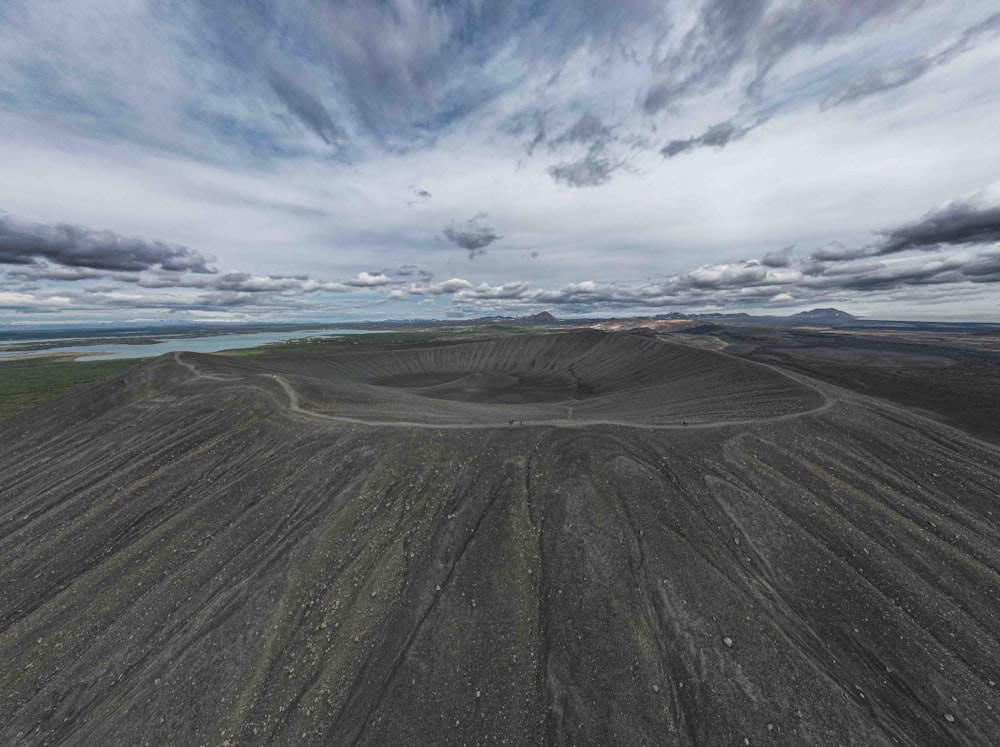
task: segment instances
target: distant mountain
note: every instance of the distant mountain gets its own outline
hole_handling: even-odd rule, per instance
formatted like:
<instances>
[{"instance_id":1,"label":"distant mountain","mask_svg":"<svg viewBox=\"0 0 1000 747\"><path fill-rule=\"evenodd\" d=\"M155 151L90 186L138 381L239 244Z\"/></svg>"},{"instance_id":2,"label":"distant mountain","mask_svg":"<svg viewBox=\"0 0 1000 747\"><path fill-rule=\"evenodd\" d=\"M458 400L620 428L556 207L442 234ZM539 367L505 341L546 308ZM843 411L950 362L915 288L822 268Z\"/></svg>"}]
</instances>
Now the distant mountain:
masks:
<instances>
[{"instance_id":1,"label":"distant mountain","mask_svg":"<svg viewBox=\"0 0 1000 747\"><path fill-rule=\"evenodd\" d=\"M550 323L558 323L560 320L547 311L544 311L534 315L517 317L496 315L479 317L471 320L461 320L456 323L464 324L489 324L519 322Z\"/></svg>"},{"instance_id":2,"label":"distant mountain","mask_svg":"<svg viewBox=\"0 0 1000 747\"><path fill-rule=\"evenodd\" d=\"M813 320L814 321L848 321L857 319L858 318L846 312L833 308L817 308L807 311L800 312L792 315L792 318Z\"/></svg>"},{"instance_id":3,"label":"distant mountain","mask_svg":"<svg viewBox=\"0 0 1000 747\"><path fill-rule=\"evenodd\" d=\"M549 323L557 323L559 320L550 313L546 311L541 312L533 315L520 317L518 321Z\"/></svg>"}]
</instances>

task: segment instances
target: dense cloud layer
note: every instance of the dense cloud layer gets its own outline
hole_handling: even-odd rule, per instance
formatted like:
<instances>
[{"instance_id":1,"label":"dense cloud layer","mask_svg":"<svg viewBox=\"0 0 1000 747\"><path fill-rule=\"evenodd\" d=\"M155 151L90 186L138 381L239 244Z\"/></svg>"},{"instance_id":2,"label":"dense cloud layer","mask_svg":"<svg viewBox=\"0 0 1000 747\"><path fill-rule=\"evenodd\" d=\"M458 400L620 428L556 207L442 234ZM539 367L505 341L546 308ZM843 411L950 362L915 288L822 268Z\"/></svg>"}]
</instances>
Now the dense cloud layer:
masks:
<instances>
[{"instance_id":1,"label":"dense cloud layer","mask_svg":"<svg viewBox=\"0 0 1000 747\"><path fill-rule=\"evenodd\" d=\"M109 231L97 231L85 227L67 224L52 225L17 221L5 213L0 213L0 264L34 264L41 260L64 266L109 271L140 271L156 268L177 272L211 273L216 271L210 266L212 259L187 248L130 237L124 237Z\"/></svg>"},{"instance_id":2,"label":"dense cloud layer","mask_svg":"<svg viewBox=\"0 0 1000 747\"><path fill-rule=\"evenodd\" d=\"M949 202L913 223L879 232L887 238L870 246L854 247L832 244L814 250L806 259L795 261L792 246L768 252L760 259L705 265L652 282L628 283L575 282L558 289L541 289L521 280L496 286L455 277L441 283L411 283L406 292L413 295L448 295L459 308L480 309L520 307L565 306L575 309L668 308L711 306L736 307L754 304L781 306L811 304L842 298L849 292L912 293L933 286L978 286L1000 282L1000 216L1000 188L995 186L962 199ZM908 255L881 261L883 255Z\"/></svg>"},{"instance_id":3,"label":"dense cloud layer","mask_svg":"<svg viewBox=\"0 0 1000 747\"><path fill-rule=\"evenodd\" d=\"M657 282L636 284L587 281L572 283L558 289L538 288L523 280L494 286L486 283L475 284L463 278L454 278L435 284L412 284L405 291L414 296L450 296L456 308L487 310L504 308L528 310L543 307L570 307L575 311L629 309L737 308L749 305L780 307L816 304L845 298L846 293L857 291L890 293L944 285L1000 283L1000 252L1000 248L969 255L944 253L914 261L891 264L873 263L838 268L810 275L795 267L778 269L768 267L758 260L735 263L702 266Z\"/></svg>"},{"instance_id":4,"label":"dense cloud layer","mask_svg":"<svg viewBox=\"0 0 1000 747\"><path fill-rule=\"evenodd\" d=\"M350 284L319 281L306 276L257 276L244 272L219 272L209 264L212 259L185 247L127 237L67 224L52 225L22 222L0 212L0 308L34 312L104 308L203 310L262 303L266 307L300 308L302 295L346 292ZM45 281L60 283L60 287L45 287ZM177 291L169 296L155 293L164 290ZM84 287L68 288L65 284Z\"/></svg>"},{"instance_id":5,"label":"dense cloud layer","mask_svg":"<svg viewBox=\"0 0 1000 747\"><path fill-rule=\"evenodd\" d=\"M134 241L103 242L102 247L130 246L134 251L111 260L84 250L70 260L87 264L55 263L54 240L42 241L37 237L95 235L82 229L47 231L4 218L0 249L10 265L5 275L28 284L0 295L0 308L58 310L68 304L98 308L134 306L153 308L218 309L249 308L319 309L324 294L367 293L394 300L448 298L457 311L487 313L504 309L529 310L545 307L565 307L568 313L600 310L717 307L736 307L754 304L776 307L833 302L855 292L890 294L913 293L936 286L979 287L1000 282L1000 187L995 186L949 202L910 223L878 232L883 238L868 246L850 247L834 243L815 249L804 259L796 260L791 246L766 252L760 259L702 265L677 274L637 283L578 281L556 288L541 288L524 279L493 285L456 276L436 282L431 273L413 264L392 271L362 272L341 282L314 280L307 276L255 276L241 271L210 274L179 269L174 257L191 258L190 250L167 250L167 255L135 251ZM500 238L493 229L480 223L487 217L482 213L459 227L446 228L448 238L473 254ZM98 278L114 282L66 293L35 288L29 284L37 281L89 281ZM196 295L155 296L124 290L128 286L145 290L164 289L195 291Z\"/></svg>"},{"instance_id":6,"label":"dense cloud layer","mask_svg":"<svg viewBox=\"0 0 1000 747\"><path fill-rule=\"evenodd\" d=\"M1000 241L1000 183L963 199L951 201L925 215L918 221L881 232L887 237L877 248L878 254L889 254L939 245L976 244Z\"/></svg>"}]
</instances>

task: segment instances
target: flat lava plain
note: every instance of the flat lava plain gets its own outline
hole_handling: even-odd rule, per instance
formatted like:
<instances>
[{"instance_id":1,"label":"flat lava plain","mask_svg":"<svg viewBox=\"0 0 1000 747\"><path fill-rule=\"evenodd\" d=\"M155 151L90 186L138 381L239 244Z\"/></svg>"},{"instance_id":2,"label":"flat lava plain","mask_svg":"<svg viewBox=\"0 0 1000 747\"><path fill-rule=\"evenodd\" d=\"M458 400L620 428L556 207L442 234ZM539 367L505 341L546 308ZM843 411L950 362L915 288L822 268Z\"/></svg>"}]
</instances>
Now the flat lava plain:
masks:
<instances>
[{"instance_id":1,"label":"flat lava plain","mask_svg":"<svg viewBox=\"0 0 1000 747\"><path fill-rule=\"evenodd\" d=\"M0 744L739 744L978 745L1000 743L1000 449L878 399L725 355L624 334L527 335L430 348L249 359L186 353L164 356L0 422Z\"/></svg>"}]
</instances>

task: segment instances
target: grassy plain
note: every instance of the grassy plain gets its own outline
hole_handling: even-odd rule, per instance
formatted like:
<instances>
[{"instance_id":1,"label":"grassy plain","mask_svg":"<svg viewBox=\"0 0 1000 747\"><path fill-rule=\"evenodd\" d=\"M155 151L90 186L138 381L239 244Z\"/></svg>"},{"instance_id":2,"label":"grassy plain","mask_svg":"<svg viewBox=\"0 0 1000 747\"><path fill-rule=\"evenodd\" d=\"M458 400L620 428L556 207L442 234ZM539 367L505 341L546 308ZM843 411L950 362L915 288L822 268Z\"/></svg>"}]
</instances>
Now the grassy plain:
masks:
<instances>
[{"instance_id":1,"label":"grassy plain","mask_svg":"<svg viewBox=\"0 0 1000 747\"><path fill-rule=\"evenodd\" d=\"M74 360L68 356L39 354L0 362L0 421L47 400L119 372L137 363L139 359L91 360ZM446 332L413 332L346 335L328 339L306 338L249 349L222 351L222 355L241 357L269 357L279 355L324 354L345 350L361 350L386 347L402 347L432 343L442 344L444 337L457 341L456 336ZM116 344L133 340L115 340Z\"/></svg>"},{"instance_id":2,"label":"grassy plain","mask_svg":"<svg viewBox=\"0 0 1000 747\"><path fill-rule=\"evenodd\" d=\"M110 360L76 361L50 356L18 359L0 362L0 421L19 412L59 395L116 373L134 364L136 360Z\"/></svg>"},{"instance_id":3,"label":"grassy plain","mask_svg":"<svg viewBox=\"0 0 1000 747\"><path fill-rule=\"evenodd\" d=\"M318 355L347 350L363 350L424 345L433 343L440 344L447 339L455 339L455 335L446 330L432 332L415 331L342 335L327 337L310 337L273 343L253 348L227 350L221 351L220 355L251 358L296 355Z\"/></svg>"}]
</instances>

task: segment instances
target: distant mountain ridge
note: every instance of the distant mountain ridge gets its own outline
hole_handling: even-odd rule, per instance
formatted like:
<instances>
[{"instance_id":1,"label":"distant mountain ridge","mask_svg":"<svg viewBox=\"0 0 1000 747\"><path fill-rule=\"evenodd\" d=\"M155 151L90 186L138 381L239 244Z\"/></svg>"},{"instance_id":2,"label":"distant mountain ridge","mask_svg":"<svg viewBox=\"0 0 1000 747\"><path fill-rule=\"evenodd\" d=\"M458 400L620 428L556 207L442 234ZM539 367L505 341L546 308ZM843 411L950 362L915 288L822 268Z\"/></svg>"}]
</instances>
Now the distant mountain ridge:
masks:
<instances>
[{"instance_id":1,"label":"distant mountain ridge","mask_svg":"<svg viewBox=\"0 0 1000 747\"><path fill-rule=\"evenodd\" d=\"M804 311L791 315L794 318L816 320L827 320L846 321L858 319L854 315L835 308L830 307L828 308L816 308L808 311Z\"/></svg>"}]
</instances>

